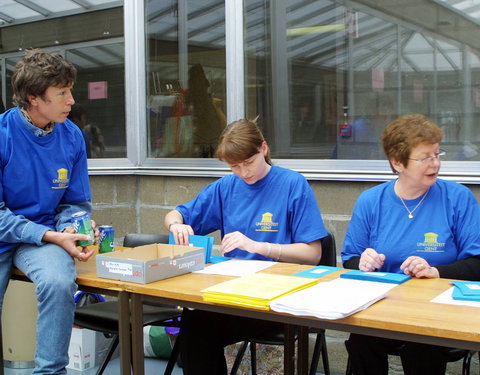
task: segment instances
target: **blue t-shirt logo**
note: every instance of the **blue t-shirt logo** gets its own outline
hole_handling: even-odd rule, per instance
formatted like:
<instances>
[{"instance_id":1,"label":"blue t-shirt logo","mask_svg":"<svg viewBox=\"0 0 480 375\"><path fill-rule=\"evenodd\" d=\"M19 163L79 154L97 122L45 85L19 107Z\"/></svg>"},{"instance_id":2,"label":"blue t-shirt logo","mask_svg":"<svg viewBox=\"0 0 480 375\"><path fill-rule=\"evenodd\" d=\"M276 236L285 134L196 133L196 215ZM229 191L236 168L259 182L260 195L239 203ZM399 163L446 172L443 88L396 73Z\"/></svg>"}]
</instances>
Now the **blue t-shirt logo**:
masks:
<instances>
[{"instance_id":1,"label":"blue t-shirt logo","mask_svg":"<svg viewBox=\"0 0 480 375\"><path fill-rule=\"evenodd\" d=\"M269 212L267 212L263 214L260 222L255 223L256 227L255 231L272 232L278 232L278 222L273 222L273 214Z\"/></svg>"}]
</instances>

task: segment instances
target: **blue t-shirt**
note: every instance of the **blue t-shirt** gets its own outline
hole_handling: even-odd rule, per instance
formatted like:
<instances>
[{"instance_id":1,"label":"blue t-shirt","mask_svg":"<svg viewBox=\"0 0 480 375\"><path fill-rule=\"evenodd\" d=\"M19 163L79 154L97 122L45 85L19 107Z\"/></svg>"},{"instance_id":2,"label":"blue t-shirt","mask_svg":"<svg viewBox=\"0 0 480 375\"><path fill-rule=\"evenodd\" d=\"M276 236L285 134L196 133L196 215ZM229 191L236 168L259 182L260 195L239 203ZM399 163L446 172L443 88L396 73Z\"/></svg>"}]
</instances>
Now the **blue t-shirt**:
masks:
<instances>
[{"instance_id":1,"label":"blue t-shirt","mask_svg":"<svg viewBox=\"0 0 480 375\"><path fill-rule=\"evenodd\" d=\"M409 219L407 211L394 191L395 180L374 187L362 193L356 203L343 245L342 256L343 262L355 256L360 256L366 248L372 248L386 256L386 260L380 271L402 273L399 267L409 256L418 256L424 258L433 266L450 264L457 260L480 254L480 210L479 205L471 191L466 187L454 182L439 179L430 189L425 199L413 213L413 219ZM411 200L403 200L410 210L414 209L424 196Z\"/></svg>"},{"instance_id":2,"label":"blue t-shirt","mask_svg":"<svg viewBox=\"0 0 480 375\"><path fill-rule=\"evenodd\" d=\"M327 236L327 232L324 226L319 209L312 191L305 178L296 172L273 165L269 172L264 178L252 185L246 183L234 174L226 176L210 184L200 191L194 200L176 207L183 217L185 223L191 226L196 234L205 235L217 230L221 230L221 236L232 232L237 231L256 241L285 244L298 243L309 243ZM236 249L226 254L231 257L250 259L269 259L258 254Z\"/></svg>"},{"instance_id":3,"label":"blue t-shirt","mask_svg":"<svg viewBox=\"0 0 480 375\"><path fill-rule=\"evenodd\" d=\"M50 134L41 137L34 135L17 106L0 115L0 252L6 251L20 243L38 243L47 229L56 230L59 214L69 206L90 201L90 192L85 145L81 131L74 123L68 120L64 123L57 123Z\"/></svg>"}]
</instances>

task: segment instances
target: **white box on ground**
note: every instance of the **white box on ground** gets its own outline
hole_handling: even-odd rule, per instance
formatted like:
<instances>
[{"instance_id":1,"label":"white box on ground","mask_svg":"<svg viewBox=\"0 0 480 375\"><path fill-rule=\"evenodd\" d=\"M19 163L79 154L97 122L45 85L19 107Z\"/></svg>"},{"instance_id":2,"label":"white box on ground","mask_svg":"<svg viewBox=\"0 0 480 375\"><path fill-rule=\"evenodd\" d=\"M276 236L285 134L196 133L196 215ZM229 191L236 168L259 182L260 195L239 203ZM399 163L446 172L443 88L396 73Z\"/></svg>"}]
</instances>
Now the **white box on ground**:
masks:
<instances>
[{"instance_id":1,"label":"white box on ground","mask_svg":"<svg viewBox=\"0 0 480 375\"><path fill-rule=\"evenodd\" d=\"M85 328L73 327L68 353L69 357L69 363L66 368L81 371L86 370L95 366L95 352L96 348L95 343L96 332Z\"/></svg>"}]
</instances>

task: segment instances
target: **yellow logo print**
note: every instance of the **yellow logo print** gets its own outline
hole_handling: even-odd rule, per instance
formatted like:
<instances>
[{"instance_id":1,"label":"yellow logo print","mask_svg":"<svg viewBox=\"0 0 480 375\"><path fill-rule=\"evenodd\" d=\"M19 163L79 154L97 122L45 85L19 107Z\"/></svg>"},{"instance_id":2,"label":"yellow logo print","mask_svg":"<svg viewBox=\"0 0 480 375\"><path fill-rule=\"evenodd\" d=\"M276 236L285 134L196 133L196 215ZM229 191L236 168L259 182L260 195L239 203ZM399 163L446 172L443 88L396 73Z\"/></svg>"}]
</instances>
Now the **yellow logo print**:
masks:
<instances>
[{"instance_id":1,"label":"yellow logo print","mask_svg":"<svg viewBox=\"0 0 480 375\"><path fill-rule=\"evenodd\" d=\"M424 242L417 242L417 246L418 246L417 252L444 252L445 250L445 243L439 243L438 240L438 234L431 232L427 232L429 233L424 233Z\"/></svg>"},{"instance_id":2,"label":"yellow logo print","mask_svg":"<svg viewBox=\"0 0 480 375\"><path fill-rule=\"evenodd\" d=\"M272 220L273 214L267 212L262 215L262 222L265 223L272 223Z\"/></svg>"},{"instance_id":3,"label":"yellow logo print","mask_svg":"<svg viewBox=\"0 0 480 375\"><path fill-rule=\"evenodd\" d=\"M425 238L424 242L427 243L437 243L438 235L438 234L430 232L424 234Z\"/></svg>"},{"instance_id":4,"label":"yellow logo print","mask_svg":"<svg viewBox=\"0 0 480 375\"><path fill-rule=\"evenodd\" d=\"M273 214L268 212L265 213L261 215L262 217L260 222L256 222L255 224L257 228L255 229L256 231L273 232L278 232L278 224L277 222L273 222Z\"/></svg>"},{"instance_id":5,"label":"yellow logo print","mask_svg":"<svg viewBox=\"0 0 480 375\"><path fill-rule=\"evenodd\" d=\"M64 189L68 187L69 180L68 175L68 170L64 168L61 168L57 170L58 177L57 178L52 180L53 184L52 189Z\"/></svg>"}]
</instances>

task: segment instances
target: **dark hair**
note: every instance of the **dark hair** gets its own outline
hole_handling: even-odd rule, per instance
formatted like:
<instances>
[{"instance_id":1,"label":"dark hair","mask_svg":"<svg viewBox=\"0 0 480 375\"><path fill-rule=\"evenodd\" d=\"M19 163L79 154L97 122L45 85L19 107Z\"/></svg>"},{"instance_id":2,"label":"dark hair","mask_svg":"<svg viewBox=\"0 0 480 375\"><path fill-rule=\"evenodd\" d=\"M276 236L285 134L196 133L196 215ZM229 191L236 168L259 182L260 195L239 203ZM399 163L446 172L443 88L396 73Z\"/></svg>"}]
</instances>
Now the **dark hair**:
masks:
<instances>
[{"instance_id":1,"label":"dark hair","mask_svg":"<svg viewBox=\"0 0 480 375\"><path fill-rule=\"evenodd\" d=\"M217 158L230 164L241 162L249 158L258 153L261 146L265 139L255 120L250 120L242 119L229 124L223 131L219 139L219 143L215 154ZM265 158L266 162L271 165L270 150L268 152Z\"/></svg>"},{"instance_id":2,"label":"dark hair","mask_svg":"<svg viewBox=\"0 0 480 375\"><path fill-rule=\"evenodd\" d=\"M395 160L406 166L408 165L410 156L412 149L422 143L435 144L440 142L443 136L443 131L433 122L427 116L420 114L411 114L401 116L390 123L386 126L382 134L381 138L384 150L388 160ZM395 174L397 172L390 162L391 169Z\"/></svg>"},{"instance_id":3,"label":"dark hair","mask_svg":"<svg viewBox=\"0 0 480 375\"><path fill-rule=\"evenodd\" d=\"M43 99L46 90L50 87L65 87L74 84L76 77L76 68L69 62L64 59L59 53L47 52L40 49L31 49L26 51L25 55L16 65L16 69L12 76L11 83L13 91L13 104L27 109L30 105L28 99L28 95L39 96Z\"/></svg>"}]
</instances>

